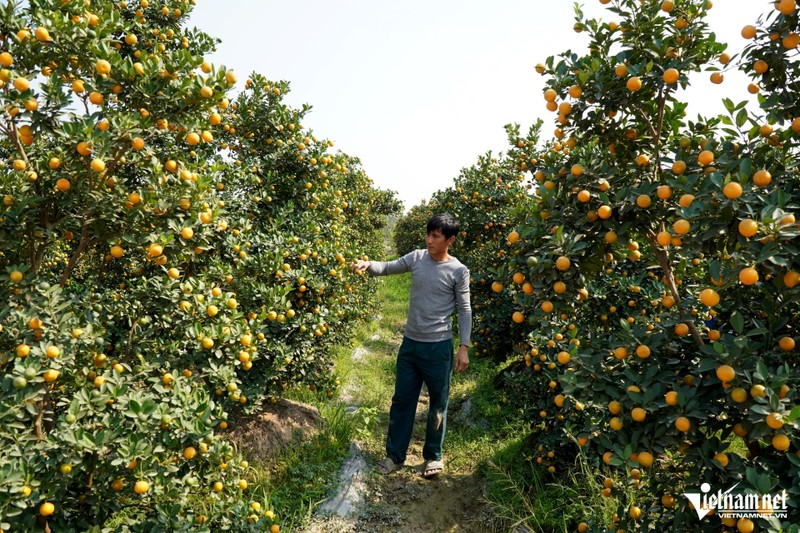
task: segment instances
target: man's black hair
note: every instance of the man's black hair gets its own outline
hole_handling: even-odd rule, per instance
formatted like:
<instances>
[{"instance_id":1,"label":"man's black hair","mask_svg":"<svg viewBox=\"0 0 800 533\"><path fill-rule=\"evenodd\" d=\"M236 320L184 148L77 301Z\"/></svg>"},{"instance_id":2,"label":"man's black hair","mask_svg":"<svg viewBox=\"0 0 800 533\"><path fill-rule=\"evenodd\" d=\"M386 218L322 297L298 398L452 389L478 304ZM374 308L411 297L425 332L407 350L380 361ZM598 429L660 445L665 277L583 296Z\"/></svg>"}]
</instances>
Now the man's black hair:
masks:
<instances>
[{"instance_id":1,"label":"man's black hair","mask_svg":"<svg viewBox=\"0 0 800 533\"><path fill-rule=\"evenodd\" d=\"M461 229L461 222L448 213L440 213L433 216L427 223L427 234L437 230L447 239L458 234Z\"/></svg>"}]
</instances>

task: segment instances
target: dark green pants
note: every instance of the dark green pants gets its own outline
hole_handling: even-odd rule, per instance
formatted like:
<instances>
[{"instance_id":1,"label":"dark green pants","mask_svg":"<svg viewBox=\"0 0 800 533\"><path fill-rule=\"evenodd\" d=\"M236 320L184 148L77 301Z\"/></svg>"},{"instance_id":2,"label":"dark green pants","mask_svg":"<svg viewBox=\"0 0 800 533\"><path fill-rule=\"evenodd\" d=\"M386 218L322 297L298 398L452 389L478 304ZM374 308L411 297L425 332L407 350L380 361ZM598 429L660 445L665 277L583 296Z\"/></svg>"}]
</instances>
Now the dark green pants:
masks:
<instances>
[{"instance_id":1,"label":"dark green pants","mask_svg":"<svg viewBox=\"0 0 800 533\"><path fill-rule=\"evenodd\" d=\"M396 383L390 411L386 448L387 455L396 463L404 463L412 434L418 400L423 383L427 386L429 397L429 405L423 454L424 460L442 460L442 448L446 427L446 416L450 383L453 367L453 344L452 339L439 342L420 342L404 337L398 355L396 367Z\"/></svg>"}]
</instances>

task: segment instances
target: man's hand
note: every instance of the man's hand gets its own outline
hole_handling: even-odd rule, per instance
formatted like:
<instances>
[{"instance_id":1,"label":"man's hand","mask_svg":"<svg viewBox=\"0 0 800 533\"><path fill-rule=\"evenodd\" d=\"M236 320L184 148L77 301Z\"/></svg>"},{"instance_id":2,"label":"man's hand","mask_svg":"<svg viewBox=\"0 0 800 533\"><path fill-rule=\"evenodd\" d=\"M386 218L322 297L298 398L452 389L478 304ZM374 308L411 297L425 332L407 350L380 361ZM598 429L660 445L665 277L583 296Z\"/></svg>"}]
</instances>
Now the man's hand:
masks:
<instances>
[{"instance_id":1,"label":"man's hand","mask_svg":"<svg viewBox=\"0 0 800 533\"><path fill-rule=\"evenodd\" d=\"M469 349L466 345L461 345L458 350L456 355L455 366L455 373L461 373L466 371L469 364L469 358L468 353Z\"/></svg>"},{"instance_id":2,"label":"man's hand","mask_svg":"<svg viewBox=\"0 0 800 533\"><path fill-rule=\"evenodd\" d=\"M350 267L355 273L362 274L368 269L372 262L368 261L359 260L356 262L351 264Z\"/></svg>"}]
</instances>

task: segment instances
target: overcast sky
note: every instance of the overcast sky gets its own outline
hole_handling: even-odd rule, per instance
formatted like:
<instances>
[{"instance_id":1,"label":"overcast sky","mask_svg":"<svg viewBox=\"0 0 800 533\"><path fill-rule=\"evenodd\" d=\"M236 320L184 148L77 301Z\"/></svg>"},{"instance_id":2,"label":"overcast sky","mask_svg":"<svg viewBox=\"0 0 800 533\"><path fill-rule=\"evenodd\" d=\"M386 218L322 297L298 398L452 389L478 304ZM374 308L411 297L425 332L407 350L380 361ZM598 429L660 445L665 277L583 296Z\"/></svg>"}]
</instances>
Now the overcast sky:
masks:
<instances>
[{"instance_id":1,"label":"overcast sky","mask_svg":"<svg viewBox=\"0 0 800 533\"><path fill-rule=\"evenodd\" d=\"M304 121L317 137L334 140L337 148L360 159L366 172L380 188L395 190L407 209L450 185L463 167L472 165L481 154L506 150L505 124L515 122L527 129L537 118L545 119L544 133L552 131L554 115L545 110L542 92L545 79L533 71L536 64L567 49L584 54L587 39L573 31L574 17L573 3L566 0L407 0L389 3L372 0L305 0L301 2L265 0L199 0L189 23L222 41L209 61L236 70L241 83L254 70L273 80L289 80L292 90L286 101L295 107L307 102L313 107ZM760 13L773 7L765 0L714 0L708 23L733 53L745 45L739 31L746 24L754 23ZM690 116L702 110L723 111L719 101L724 95L736 101L754 98L746 92L747 80L727 73L723 86L710 85L707 73L692 79ZM596 0L588 0L583 12L609 21L617 19Z\"/></svg>"}]
</instances>

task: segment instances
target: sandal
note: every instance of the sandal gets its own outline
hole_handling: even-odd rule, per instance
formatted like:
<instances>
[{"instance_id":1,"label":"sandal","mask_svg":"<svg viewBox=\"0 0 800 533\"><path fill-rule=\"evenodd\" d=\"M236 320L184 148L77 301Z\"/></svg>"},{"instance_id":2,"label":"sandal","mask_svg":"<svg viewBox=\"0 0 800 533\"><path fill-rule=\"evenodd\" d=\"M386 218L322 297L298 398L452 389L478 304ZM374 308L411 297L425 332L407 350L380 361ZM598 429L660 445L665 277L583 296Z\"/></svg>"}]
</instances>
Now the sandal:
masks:
<instances>
[{"instance_id":1,"label":"sandal","mask_svg":"<svg viewBox=\"0 0 800 533\"><path fill-rule=\"evenodd\" d=\"M423 477L430 478L437 475L443 471L444 465L441 460L430 460L425 463L423 474Z\"/></svg>"},{"instance_id":2,"label":"sandal","mask_svg":"<svg viewBox=\"0 0 800 533\"><path fill-rule=\"evenodd\" d=\"M391 458L387 457L375 465L374 469L381 474L386 475L401 469L405 463L395 463Z\"/></svg>"}]
</instances>

